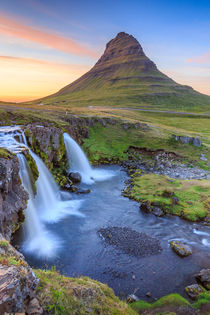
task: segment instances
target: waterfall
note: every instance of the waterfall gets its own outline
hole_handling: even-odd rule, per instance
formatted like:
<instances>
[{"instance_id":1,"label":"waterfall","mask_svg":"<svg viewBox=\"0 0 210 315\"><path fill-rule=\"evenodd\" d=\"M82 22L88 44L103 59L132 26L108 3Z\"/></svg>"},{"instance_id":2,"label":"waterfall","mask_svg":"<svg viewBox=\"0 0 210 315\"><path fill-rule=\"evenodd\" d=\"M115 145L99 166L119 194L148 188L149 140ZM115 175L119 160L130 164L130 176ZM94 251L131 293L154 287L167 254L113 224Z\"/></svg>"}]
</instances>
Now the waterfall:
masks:
<instances>
[{"instance_id":1,"label":"waterfall","mask_svg":"<svg viewBox=\"0 0 210 315\"><path fill-rule=\"evenodd\" d=\"M22 183L25 189L29 193L29 198L26 211L25 209L25 220L24 224L25 236L25 240L23 244L23 250L32 254L35 252L37 256L48 257L53 257L61 245L59 241L54 236L49 233L41 222L38 215L37 216L36 202L35 200L31 182L28 165L24 155L19 153L17 155L19 162L20 168L20 172L19 172Z\"/></svg>"},{"instance_id":2,"label":"waterfall","mask_svg":"<svg viewBox=\"0 0 210 315\"><path fill-rule=\"evenodd\" d=\"M63 138L64 136L64 141L66 149L68 159L69 163L69 172L79 172L82 178L82 182L86 184L92 184L96 181L102 181L108 179L116 174L112 171L108 170L110 171L100 169L96 169L92 168L85 154L81 148L74 139L73 139L66 133L64 133Z\"/></svg>"},{"instance_id":3,"label":"waterfall","mask_svg":"<svg viewBox=\"0 0 210 315\"><path fill-rule=\"evenodd\" d=\"M29 198L25 215L26 219L23 225L25 233L25 240L23 244L23 250L37 256L41 256L50 258L54 256L61 245L60 240L56 239L52 234L48 232L43 222L53 223L58 221L69 215L84 216L78 210L83 200L72 200L70 192L61 193L57 185L50 172L43 162L35 153L31 151L27 145L27 141L23 131L21 131L20 127L16 126L17 127L0 127L0 147L6 148L17 155L20 167L20 175L24 189L29 193ZM38 169L39 175L38 179L36 183L37 191L36 196L34 196L28 165L24 155L21 153L26 147L35 161ZM15 138L15 136L19 138L20 144Z\"/></svg>"}]
</instances>

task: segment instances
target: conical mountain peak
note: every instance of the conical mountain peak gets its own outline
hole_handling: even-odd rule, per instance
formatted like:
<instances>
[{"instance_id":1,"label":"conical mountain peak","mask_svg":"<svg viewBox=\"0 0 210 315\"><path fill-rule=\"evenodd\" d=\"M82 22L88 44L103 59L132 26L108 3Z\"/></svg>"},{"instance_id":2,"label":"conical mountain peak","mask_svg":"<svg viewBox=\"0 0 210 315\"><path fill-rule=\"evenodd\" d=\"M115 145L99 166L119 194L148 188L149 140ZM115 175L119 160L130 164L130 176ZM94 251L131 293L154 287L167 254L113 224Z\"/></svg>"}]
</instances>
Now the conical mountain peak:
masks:
<instances>
[{"instance_id":1,"label":"conical mountain peak","mask_svg":"<svg viewBox=\"0 0 210 315\"><path fill-rule=\"evenodd\" d=\"M97 65L114 59L116 58L130 56L142 56L146 57L141 46L137 40L131 35L128 34L124 32L119 32L116 37L107 43L106 48L104 53L97 63Z\"/></svg>"},{"instance_id":2,"label":"conical mountain peak","mask_svg":"<svg viewBox=\"0 0 210 315\"><path fill-rule=\"evenodd\" d=\"M156 68L156 64L146 56L139 42L131 35L124 32L120 32L111 40L107 44L103 54L91 70L72 83L68 85L53 95L53 101L57 98L59 100L63 98L68 101L70 106L90 106L88 105L100 106L139 107L165 105L173 107L192 104L201 104L210 103L210 98L195 91L191 88L177 83Z\"/></svg>"}]
</instances>

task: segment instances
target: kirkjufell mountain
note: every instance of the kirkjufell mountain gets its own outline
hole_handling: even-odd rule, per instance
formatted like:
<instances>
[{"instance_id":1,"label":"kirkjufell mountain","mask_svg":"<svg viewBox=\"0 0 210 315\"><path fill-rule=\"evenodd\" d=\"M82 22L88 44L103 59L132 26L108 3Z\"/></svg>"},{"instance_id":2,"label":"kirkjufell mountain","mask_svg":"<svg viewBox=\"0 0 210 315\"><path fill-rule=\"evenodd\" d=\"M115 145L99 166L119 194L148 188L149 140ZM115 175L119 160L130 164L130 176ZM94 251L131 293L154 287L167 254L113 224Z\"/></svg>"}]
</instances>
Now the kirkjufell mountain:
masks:
<instances>
[{"instance_id":1,"label":"kirkjufell mountain","mask_svg":"<svg viewBox=\"0 0 210 315\"><path fill-rule=\"evenodd\" d=\"M66 101L69 106L104 106L121 107L170 108L178 109L185 108L194 108L201 105L210 105L210 97L195 91L189 86L178 84L166 75L159 71L155 63L146 56L139 42L131 35L124 32L119 32L115 38L108 42L104 53L91 70L72 83L66 86L56 93L48 97L43 99L44 103L50 103L54 102L58 105L60 100Z\"/></svg>"}]
</instances>

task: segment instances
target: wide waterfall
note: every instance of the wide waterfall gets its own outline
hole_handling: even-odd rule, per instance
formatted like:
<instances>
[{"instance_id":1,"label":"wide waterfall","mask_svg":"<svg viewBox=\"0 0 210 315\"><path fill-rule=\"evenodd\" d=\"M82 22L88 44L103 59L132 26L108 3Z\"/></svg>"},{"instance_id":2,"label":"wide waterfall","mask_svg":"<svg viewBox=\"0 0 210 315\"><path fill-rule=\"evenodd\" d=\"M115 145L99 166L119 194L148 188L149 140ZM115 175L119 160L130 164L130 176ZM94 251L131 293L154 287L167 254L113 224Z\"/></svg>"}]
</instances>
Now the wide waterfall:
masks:
<instances>
[{"instance_id":1,"label":"wide waterfall","mask_svg":"<svg viewBox=\"0 0 210 315\"><path fill-rule=\"evenodd\" d=\"M103 170L99 170L92 168L85 154L81 148L74 139L73 139L66 133L64 133L64 141L66 149L68 159L69 163L69 172L79 172L82 178L82 182L86 184L92 184L96 181L102 181L114 176L116 174L112 171Z\"/></svg>"}]
</instances>

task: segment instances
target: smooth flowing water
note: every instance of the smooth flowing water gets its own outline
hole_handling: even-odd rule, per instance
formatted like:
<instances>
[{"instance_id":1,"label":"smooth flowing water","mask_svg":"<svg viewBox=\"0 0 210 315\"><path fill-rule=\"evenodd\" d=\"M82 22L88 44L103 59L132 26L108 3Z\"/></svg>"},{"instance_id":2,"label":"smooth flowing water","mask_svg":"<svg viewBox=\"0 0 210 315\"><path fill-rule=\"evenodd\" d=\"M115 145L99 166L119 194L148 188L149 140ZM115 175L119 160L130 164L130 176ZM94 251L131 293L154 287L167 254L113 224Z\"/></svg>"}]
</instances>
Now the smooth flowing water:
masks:
<instances>
[{"instance_id":1,"label":"smooth flowing water","mask_svg":"<svg viewBox=\"0 0 210 315\"><path fill-rule=\"evenodd\" d=\"M122 196L121 191L124 186L124 182L128 179L126 173L117 166L107 166L102 169L114 172L115 176L102 182L93 183L91 186L91 193L83 196L83 203L80 210L84 215L84 217L67 217L52 225L47 225L47 228L54 234L56 234L64 241L59 255L50 261L45 259L38 259L31 255L25 256L32 266L37 267L54 266L63 273L69 276L73 276L86 275L108 284L120 297L135 292L139 297L144 298L147 292L151 292L152 296L156 298L172 292L178 292L184 294L184 287L195 282L193 274L199 271L201 268L210 267L209 258L209 248L205 243L210 241L208 232L208 228L200 224L193 224L182 220L177 217L166 217L158 218L150 214L145 214L139 211L139 204ZM106 244L98 235L98 229L111 226L124 227L129 227L139 232L143 232L160 240L163 250L160 254L146 257L136 257L125 254L116 248ZM171 249L169 244L171 240L179 240L187 242L192 248L193 252L191 256L182 259L175 254ZM83 185L84 189L89 185Z\"/></svg>"},{"instance_id":2,"label":"smooth flowing water","mask_svg":"<svg viewBox=\"0 0 210 315\"><path fill-rule=\"evenodd\" d=\"M60 192L59 188L46 166L40 158L28 148L26 138L19 126L14 127L0 127L0 147L4 147L17 154L20 167L20 175L23 185L29 196L27 207L25 211L26 220L23 225L23 241L21 246L24 253L32 253L39 257L51 258L51 259L57 255L61 247L62 241L47 229L44 222L54 223L65 217L70 215L83 216L78 210L82 202L81 200L72 200L72 194ZM35 161L38 169L39 175L36 185L37 190L36 195L34 195L31 178L32 175L29 168L23 152L27 148ZM15 139L18 138L20 142Z\"/></svg>"},{"instance_id":3,"label":"smooth flowing water","mask_svg":"<svg viewBox=\"0 0 210 315\"><path fill-rule=\"evenodd\" d=\"M82 204L79 196L74 195L74 200L69 200L72 196L68 193L60 192L47 168L39 158L30 151L37 164L40 174L37 184L37 196L33 197L26 161L22 155L18 155L20 163L20 173L23 184L29 193L30 197L27 210L26 223L14 240L15 244L19 244L30 264L35 267L45 267L56 266L60 271L69 276L86 275L108 284L118 295L123 297L133 292L141 298L145 298L145 293L150 292L154 299L172 292L178 292L184 294L184 287L195 282L193 275L201 269L210 267L209 238L208 227L201 224L194 224L181 220L177 217L166 217L158 218L152 215L140 212L138 203L122 196L121 191L124 187L124 182L128 179L124 171L116 166L109 166L101 168L92 168L81 150L74 140L65 133L64 137L69 157L70 171L81 171L83 178L82 188L87 188L91 183L91 193L83 196ZM138 257L126 254L112 246L105 243L98 233L98 229L112 226L121 227L129 227L138 232L143 232L160 240L163 251L157 255ZM169 244L171 240L182 240L191 246L193 251L192 255L183 259L177 256L171 249ZM0 143L8 146L16 153L21 152L21 147L7 131L3 135L0 131ZM47 249L45 235L51 242ZM43 255L44 249L48 250L50 255ZM24 137L19 135L20 139L26 144ZM43 249L40 254L38 246ZM83 163L89 167L83 168ZM29 243L37 245L30 247ZM78 204L81 208L78 213Z\"/></svg>"},{"instance_id":4,"label":"smooth flowing water","mask_svg":"<svg viewBox=\"0 0 210 315\"><path fill-rule=\"evenodd\" d=\"M96 168L92 168L85 154L81 148L73 138L71 138L69 134L65 133L64 132L63 138L64 136L64 141L66 149L68 159L69 163L69 172L79 172L82 178L82 182L86 184L93 184L94 182L107 180L115 175L111 170L100 169Z\"/></svg>"}]
</instances>

